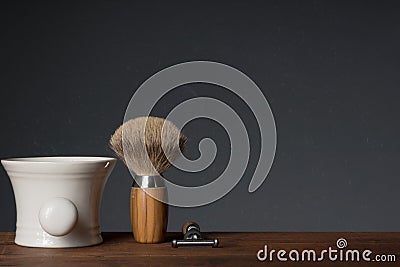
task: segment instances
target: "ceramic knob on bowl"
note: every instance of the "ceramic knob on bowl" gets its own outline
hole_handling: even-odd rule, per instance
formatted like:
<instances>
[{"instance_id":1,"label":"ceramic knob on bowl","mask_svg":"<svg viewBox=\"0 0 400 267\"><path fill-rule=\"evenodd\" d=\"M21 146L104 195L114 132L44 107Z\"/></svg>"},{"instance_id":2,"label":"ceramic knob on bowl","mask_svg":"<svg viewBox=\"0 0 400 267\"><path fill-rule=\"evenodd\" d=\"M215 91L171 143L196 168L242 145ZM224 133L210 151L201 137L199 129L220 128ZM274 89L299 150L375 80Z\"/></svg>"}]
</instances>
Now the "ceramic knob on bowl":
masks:
<instances>
[{"instance_id":1,"label":"ceramic knob on bowl","mask_svg":"<svg viewBox=\"0 0 400 267\"><path fill-rule=\"evenodd\" d=\"M42 228L49 234L53 236L63 236L69 234L74 228L77 222L78 218L78 212L76 207L73 202L65 198L57 197L46 201L41 207L39 213L39 221Z\"/></svg>"}]
</instances>

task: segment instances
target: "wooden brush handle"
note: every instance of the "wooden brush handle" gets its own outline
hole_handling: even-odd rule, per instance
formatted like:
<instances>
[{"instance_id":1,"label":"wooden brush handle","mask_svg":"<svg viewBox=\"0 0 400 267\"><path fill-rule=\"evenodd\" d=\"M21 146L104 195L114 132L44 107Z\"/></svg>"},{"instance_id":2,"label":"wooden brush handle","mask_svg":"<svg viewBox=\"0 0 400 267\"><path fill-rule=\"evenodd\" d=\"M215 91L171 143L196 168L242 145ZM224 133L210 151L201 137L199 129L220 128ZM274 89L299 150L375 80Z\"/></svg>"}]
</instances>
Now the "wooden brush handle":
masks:
<instances>
[{"instance_id":1,"label":"wooden brush handle","mask_svg":"<svg viewBox=\"0 0 400 267\"><path fill-rule=\"evenodd\" d=\"M131 192L130 209L132 229L135 240L140 243L159 243L165 240L168 221L168 205L150 196L153 195L160 199L167 199L167 191L165 187L149 188L132 187Z\"/></svg>"}]
</instances>

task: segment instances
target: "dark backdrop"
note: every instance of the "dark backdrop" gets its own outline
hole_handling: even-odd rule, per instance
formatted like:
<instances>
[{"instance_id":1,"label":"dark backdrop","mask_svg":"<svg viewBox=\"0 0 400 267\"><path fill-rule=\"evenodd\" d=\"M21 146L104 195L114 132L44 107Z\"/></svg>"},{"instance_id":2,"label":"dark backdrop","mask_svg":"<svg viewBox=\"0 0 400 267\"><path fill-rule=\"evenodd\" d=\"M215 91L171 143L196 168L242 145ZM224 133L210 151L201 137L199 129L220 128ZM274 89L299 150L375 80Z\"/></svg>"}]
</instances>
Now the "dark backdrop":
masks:
<instances>
[{"instance_id":1,"label":"dark backdrop","mask_svg":"<svg viewBox=\"0 0 400 267\"><path fill-rule=\"evenodd\" d=\"M163 99L155 112L162 116L183 99L201 95L216 97L230 104L242 117L251 131L252 161L242 180L232 192L213 204L197 208L170 208L169 230L178 230L187 219L197 220L205 230L256 231L400 231L399 190L400 128L399 124L400 68L400 8L396 1L184 1L180 2L168 1L137 3L133 1L27 1L0 1L1 48L0 53L0 105L1 123L0 158L51 155L112 155L107 143L115 128L121 123L128 102L138 86L152 74L173 64L194 60L210 60L228 64L246 73L260 86L270 103L277 125L278 143L275 161L268 178L259 190L250 195L247 190L258 154L259 138L255 120L247 106L233 95L215 86L194 84L178 88ZM210 136L218 144L218 156L212 167L200 174L187 174L171 169L168 174L183 183L202 184L222 172L229 153L229 145L225 131L213 121L197 120L187 125L183 131L190 137L187 154L191 159L198 156L197 144L202 137ZM105 188L101 211L102 229L106 231L129 231L129 194L131 179L123 164L118 163ZM15 207L11 185L5 171L0 169L0 231L15 230Z\"/></svg>"}]
</instances>

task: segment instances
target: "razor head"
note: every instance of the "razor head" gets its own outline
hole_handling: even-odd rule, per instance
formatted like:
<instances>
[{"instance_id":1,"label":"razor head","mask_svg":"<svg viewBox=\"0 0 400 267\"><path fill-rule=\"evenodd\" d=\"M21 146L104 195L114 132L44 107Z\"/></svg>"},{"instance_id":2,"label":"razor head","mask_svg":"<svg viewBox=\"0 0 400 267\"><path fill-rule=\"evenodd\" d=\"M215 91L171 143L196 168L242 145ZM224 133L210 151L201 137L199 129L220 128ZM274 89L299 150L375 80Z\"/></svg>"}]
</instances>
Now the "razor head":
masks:
<instances>
[{"instance_id":1,"label":"razor head","mask_svg":"<svg viewBox=\"0 0 400 267\"><path fill-rule=\"evenodd\" d=\"M200 227L197 223L193 222L188 222L183 225L182 232L184 235L184 239L180 240L173 240L172 242L172 246L173 248L184 247L210 247L214 248L218 247L219 242L218 239L204 239L201 234L200 231Z\"/></svg>"},{"instance_id":2,"label":"razor head","mask_svg":"<svg viewBox=\"0 0 400 267\"><path fill-rule=\"evenodd\" d=\"M173 248L184 247L209 247L214 248L218 247L219 242L218 239L185 239L183 240L173 240L172 242L172 246Z\"/></svg>"}]
</instances>

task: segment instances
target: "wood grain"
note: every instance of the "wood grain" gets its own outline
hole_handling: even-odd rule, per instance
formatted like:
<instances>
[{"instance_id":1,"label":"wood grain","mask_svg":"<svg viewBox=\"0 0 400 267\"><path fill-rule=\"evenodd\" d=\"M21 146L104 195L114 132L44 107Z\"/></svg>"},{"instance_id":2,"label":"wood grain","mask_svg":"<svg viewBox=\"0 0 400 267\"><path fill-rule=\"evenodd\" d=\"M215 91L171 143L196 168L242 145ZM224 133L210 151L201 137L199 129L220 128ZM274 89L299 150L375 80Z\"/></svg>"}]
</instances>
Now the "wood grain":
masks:
<instances>
[{"instance_id":1,"label":"wood grain","mask_svg":"<svg viewBox=\"0 0 400 267\"><path fill-rule=\"evenodd\" d=\"M142 188L132 187L131 192L131 202L130 209L132 229L135 240L140 243L159 243L165 241L168 219L168 205L152 197L154 196L160 199L166 199L167 192L166 188Z\"/></svg>"},{"instance_id":2,"label":"wood grain","mask_svg":"<svg viewBox=\"0 0 400 267\"><path fill-rule=\"evenodd\" d=\"M172 248L170 242L155 244L139 244L133 240L131 233L103 233L104 243L100 245L85 248L53 249L27 248L14 245L14 233L0 233L0 266L57 266L61 267L68 266L194 266L369 266L399 266L400 256L400 233L275 233L204 233L206 238L220 238L221 248ZM279 262L275 260L271 262L261 262L257 260L256 253L266 245L274 249L299 249L324 249L330 246L335 247L338 238L345 238L348 243L348 247L352 249L369 249L373 251L373 255L379 254L396 254L396 262L335 262L327 260L320 262ZM173 233L168 235L167 239L169 242L173 238L180 238L182 234Z\"/></svg>"}]
</instances>

